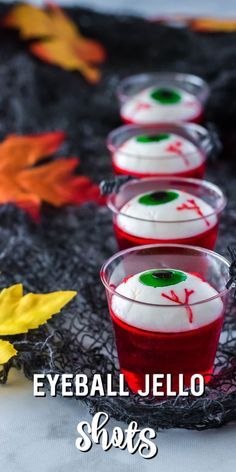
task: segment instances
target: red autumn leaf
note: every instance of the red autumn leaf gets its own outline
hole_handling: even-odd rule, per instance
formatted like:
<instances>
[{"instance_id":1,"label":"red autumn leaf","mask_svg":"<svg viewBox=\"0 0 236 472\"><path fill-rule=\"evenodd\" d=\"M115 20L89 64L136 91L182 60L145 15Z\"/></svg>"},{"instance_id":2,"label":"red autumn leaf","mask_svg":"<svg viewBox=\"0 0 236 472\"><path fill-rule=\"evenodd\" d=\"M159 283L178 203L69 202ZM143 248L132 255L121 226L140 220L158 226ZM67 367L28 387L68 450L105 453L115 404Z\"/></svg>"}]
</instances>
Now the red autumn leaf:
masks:
<instances>
[{"instance_id":1,"label":"red autumn leaf","mask_svg":"<svg viewBox=\"0 0 236 472\"><path fill-rule=\"evenodd\" d=\"M97 185L93 184L88 177L74 175L74 171L79 163L79 158L63 158L31 167L44 158L49 156L59 148L65 137L64 132L52 132L26 136L21 136L13 135L9 136L0 145L0 204L11 202L16 203L19 207L23 208L35 218L39 214L41 203L45 202L58 207L68 204L74 204L78 205L87 201L99 201L99 190Z\"/></svg>"},{"instance_id":2,"label":"red autumn leaf","mask_svg":"<svg viewBox=\"0 0 236 472\"><path fill-rule=\"evenodd\" d=\"M20 185L26 192L30 192L33 187L39 199L57 207L70 203L74 203L78 204L91 200L97 200L99 196L99 188L95 185L91 184L91 180L87 177L81 176L75 176L71 174L78 165L78 159L74 158L69 159L62 159L51 162L42 166L26 170L19 173L18 178Z\"/></svg>"},{"instance_id":3,"label":"red autumn leaf","mask_svg":"<svg viewBox=\"0 0 236 472\"><path fill-rule=\"evenodd\" d=\"M42 60L58 66L68 70L79 70L85 77L89 81L94 83L98 81L100 77L100 70L93 65L101 63L105 60L106 53L102 45L97 41L82 36L78 28L68 16L57 5L49 4L47 9L42 9L26 4L16 5L4 19L3 24L6 27L19 29L21 38L27 40L31 39L35 40L30 46L30 51Z\"/></svg>"}]
</instances>

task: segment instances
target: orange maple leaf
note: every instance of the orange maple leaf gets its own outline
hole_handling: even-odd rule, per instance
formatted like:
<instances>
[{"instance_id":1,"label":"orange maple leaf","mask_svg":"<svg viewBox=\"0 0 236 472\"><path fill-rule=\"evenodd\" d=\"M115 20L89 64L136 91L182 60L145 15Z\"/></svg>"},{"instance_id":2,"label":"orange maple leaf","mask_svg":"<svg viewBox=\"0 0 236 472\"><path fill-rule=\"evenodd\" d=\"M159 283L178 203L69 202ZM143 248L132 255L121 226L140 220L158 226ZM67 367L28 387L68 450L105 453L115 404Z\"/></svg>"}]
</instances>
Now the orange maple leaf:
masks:
<instances>
[{"instance_id":1,"label":"orange maple leaf","mask_svg":"<svg viewBox=\"0 0 236 472\"><path fill-rule=\"evenodd\" d=\"M32 53L39 57L40 59L68 70L79 70L89 82L96 83L100 77L100 72L98 68L94 67L94 64L103 62L106 56L104 48L99 42L87 38L81 35L80 31L70 18L56 5L50 4L46 10L25 4L15 6L5 18L2 24L6 27L19 29L21 38L26 40L33 39L37 39L29 46Z\"/></svg>"},{"instance_id":2,"label":"orange maple leaf","mask_svg":"<svg viewBox=\"0 0 236 472\"><path fill-rule=\"evenodd\" d=\"M201 18L192 19L190 23L191 29L198 32L204 32L208 33L214 32L212 33L223 32L221 33L227 32L229 33L236 32L236 20L228 19L212 18L214 17L204 18L205 17Z\"/></svg>"},{"instance_id":3,"label":"orange maple leaf","mask_svg":"<svg viewBox=\"0 0 236 472\"><path fill-rule=\"evenodd\" d=\"M79 158L62 158L51 162L43 163L34 167L32 166L56 151L64 140L66 135L62 132L58 131L49 133L43 133L36 135L24 136L10 135L0 145L0 204L9 203L14 203L28 211L35 219L38 215L42 201L58 207L68 204L73 203L77 205L87 201L99 201L99 190L97 185L93 184L88 177L74 175L73 173L79 162Z\"/></svg>"},{"instance_id":4,"label":"orange maple leaf","mask_svg":"<svg viewBox=\"0 0 236 472\"><path fill-rule=\"evenodd\" d=\"M197 32L214 33L231 33L236 32L236 19L225 18L207 17L192 17L185 15L176 15L174 14L161 17L160 16L150 20L153 22L161 24L165 24L171 26L183 27L187 27Z\"/></svg>"}]
</instances>

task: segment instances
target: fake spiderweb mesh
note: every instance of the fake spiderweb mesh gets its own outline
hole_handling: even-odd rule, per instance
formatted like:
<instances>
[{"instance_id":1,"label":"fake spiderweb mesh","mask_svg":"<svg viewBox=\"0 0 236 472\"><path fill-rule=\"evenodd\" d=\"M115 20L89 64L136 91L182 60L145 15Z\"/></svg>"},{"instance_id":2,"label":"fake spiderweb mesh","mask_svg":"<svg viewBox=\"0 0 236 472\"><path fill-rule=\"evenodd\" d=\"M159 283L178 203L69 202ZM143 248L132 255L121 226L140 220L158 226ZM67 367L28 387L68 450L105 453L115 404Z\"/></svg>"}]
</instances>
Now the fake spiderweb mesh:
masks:
<instances>
[{"instance_id":1,"label":"fake spiderweb mesh","mask_svg":"<svg viewBox=\"0 0 236 472\"><path fill-rule=\"evenodd\" d=\"M31 56L14 33L1 31L0 53L0 116L4 116L4 120L0 120L0 138L9 133L23 133L57 129L68 131L68 140L63 150L64 155L79 155L81 159L81 170L98 181L111 175L110 160L105 149L105 137L110 130L120 124L115 98L115 89L120 78L132 73L162 69L199 74L211 82L212 95L207 107L206 116L218 125L224 144L225 151L218 161L210 165L209 178L223 188L229 198L229 204L223 218L217 251L226 256L226 245L234 243L234 222L236 217L235 158L236 141L234 125L236 113L236 96L234 63L236 40L236 35L198 35L185 30L177 30L138 19L100 15L82 10L73 10L72 14L85 35L99 39L107 49L109 58L104 67L103 80L95 87L91 87L79 76L42 63ZM14 337L13 341L19 352L19 357L10 361L0 374L0 380L6 381L8 372L12 366L22 367L27 377L31 379L34 373L86 373L91 381L94 372L105 377L108 372L113 374L116 389L118 370L117 354L104 291L99 279L99 270L103 262L117 249L112 233L111 216L106 208L87 205L80 208L71 207L61 210L44 209L41 225L35 226L24 213L11 206L0 206L0 288L22 281L26 291L43 292L66 289L77 290L79 295L61 314L56 316L44 327L27 335ZM142 425L154 427L181 427L197 429L220 426L236 418L236 329L235 308L231 307L225 322L222 340L219 346L215 365L217 373L203 398L178 398L157 403L142 400L136 396L124 397L88 397L84 399L91 413L104 410L117 419L128 421L135 419Z\"/></svg>"}]
</instances>

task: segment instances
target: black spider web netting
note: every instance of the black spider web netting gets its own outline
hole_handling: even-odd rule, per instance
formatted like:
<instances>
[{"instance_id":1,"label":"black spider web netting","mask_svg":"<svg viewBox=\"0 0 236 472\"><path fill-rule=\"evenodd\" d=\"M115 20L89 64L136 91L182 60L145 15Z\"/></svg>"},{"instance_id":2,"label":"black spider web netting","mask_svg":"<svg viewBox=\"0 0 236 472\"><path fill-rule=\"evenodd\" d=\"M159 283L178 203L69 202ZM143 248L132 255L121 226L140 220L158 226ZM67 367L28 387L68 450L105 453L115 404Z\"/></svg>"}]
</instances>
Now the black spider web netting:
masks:
<instances>
[{"instance_id":1,"label":"black spider web netting","mask_svg":"<svg viewBox=\"0 0 236 472\"><path fill-rule=\"evenodd\" d=\"M57 129L68 131L68 139L62 151L64 155L81 155L81 171L99 181L111 173L110 160L105 148L105 137L110 130L120 124L115 98L115 89L120 78L131 73L156 70L172 70L196 73L211 81L212 94L207 107L206 118L217 123L224 146L224 151L219 160L210 164L208 177L223 188L230 201L223 217L217 251L225 255L227 245L234 243L235 233L236 200L234 152L236 143L234 124L236 113L236 74L234 68L236 52L236 34L200 35L184 30L176 30L137 19L101 15L85 11L72 10L72 14L84 33L103 42L108 52L108 59L103 72L103 79L97 86L91 87L77 74L70 73L41 63L30 55L15 33L0 31L0 82L1 86L0 105L0 136L15 132L23 133ZM93 373L99 373L105 378L107 373L113 373L115 388L118 381L118 361L104 291L99 279L99 269L106 258L116 251L116 244L112 234L111 217L107 209L90 204L79 208L71 207L56 211L45 206L40 226L32 223L24 213L10 205L0 206L0 286L4 287L21 281L27 291L40 292L68 289L78 291L79 295L63 312L37 331L13 338L20 357L11 361L1 372L1 381L6 381L9 367L22 367L27 377L31 379L34 373L86 373L91 381ZM92 413L102 410L121 420L137 419L140 425L148 425L154 427L180 427L200 429L219 426L236 418L236 333L235 308L231 306L227 315L215 365L217 373L203 398L179 398L156 403L151 400L144 401L133 395L129 397L88 397L84 399Z\"/></svg>"}]
</instances>

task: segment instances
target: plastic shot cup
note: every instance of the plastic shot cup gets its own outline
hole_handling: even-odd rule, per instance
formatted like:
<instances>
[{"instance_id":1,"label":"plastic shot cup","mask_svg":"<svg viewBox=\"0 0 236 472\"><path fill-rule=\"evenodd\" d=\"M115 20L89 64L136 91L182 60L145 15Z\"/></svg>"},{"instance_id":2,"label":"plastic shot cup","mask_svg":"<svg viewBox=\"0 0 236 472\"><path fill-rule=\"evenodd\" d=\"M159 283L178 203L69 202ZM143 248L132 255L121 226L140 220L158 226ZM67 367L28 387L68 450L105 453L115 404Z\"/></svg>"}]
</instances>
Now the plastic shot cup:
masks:
<instances>
[{"instance_id":1,"label":"plastic shot cup","mask_svg":"<svg viewBox=\"0 0 236 472\"><path fill-rule=\"evenodd\" d=\"M221 255L205 249L180 245L147 245L118 252L105 262L101 270L101 280L105 287L110 315L113 324L121 372L125 375L126 380L131 390L135 392L145 389L145 375L162 374L171 374L173 387L177 388L179 373L184 375L185 386L189 386L191 376L195 374L203 374L206 384L210 380L214 367L214 362L225 312L229 290L225 289L229 276L229 262Z\"/></svg>"},{"instance_id":2,"label":"plastic shot cup","mask_svg":"<svg viewBox=\"0 0 236 472\"><path fill-rule=\"evenodd\" d=\"M172 244L184 244L203 247L209 249L213 249L216 242L221 214L226 204L226 198L220 188L208 181L193 179L173 177L165 177L161 178L154 178L134 179L121 186L118 192L110 194L107 200L107 204L113 215L113 223L114 231L120 250L139 245L171 243Z\"/></svg>"},{"instance_id":3,"label":"plastic shot cup","mask_svg":"<svg viewBox=\"0 0 236 472\"><path fill-rule=\"evenodd\" d=\"M209 95L209 88L206 82L201 78L194 75L178 73L162 72L160 73L147 73L130 76L122 80L118 88L117 93L120 104L120 112L122 120L128 124L156 124L162 122L172 122L176 121L200 123L203 119L205 103Z\"/></svg>"},{"instance_id":4,"label":"plastic shot cup","mask_svg":"<svg viewBox=\"0 0 236 472\"><path fill-rule=\"evenodd\" d=\"M112 163L115 174L122 175L130 175L137 178L164 176L174 176L196 178L203 178L205 171L207 158L212 152L214 144L211 136L208 130L199 125L191 123L162 123L154 126L130 125L122 126L114 130L108 135L107 142L107 147L111 154Z\"/></svg>"}]
</instances>

